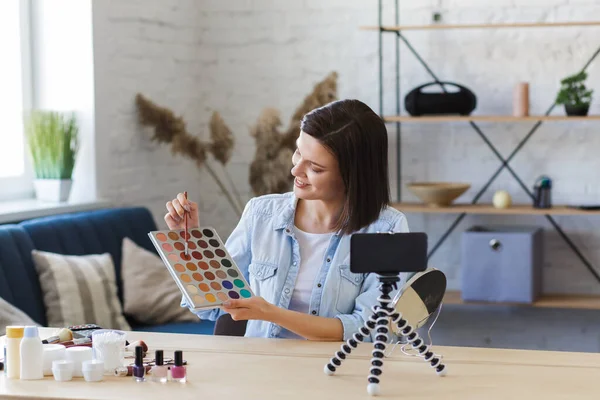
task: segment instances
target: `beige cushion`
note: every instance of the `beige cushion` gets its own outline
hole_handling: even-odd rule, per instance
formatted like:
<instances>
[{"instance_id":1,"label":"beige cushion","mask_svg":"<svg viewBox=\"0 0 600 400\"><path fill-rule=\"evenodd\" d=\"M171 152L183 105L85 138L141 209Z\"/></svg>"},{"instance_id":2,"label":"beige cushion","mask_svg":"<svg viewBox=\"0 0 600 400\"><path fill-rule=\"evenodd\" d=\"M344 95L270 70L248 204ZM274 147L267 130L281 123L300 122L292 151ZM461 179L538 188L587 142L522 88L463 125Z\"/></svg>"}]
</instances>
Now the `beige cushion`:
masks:
<instances>
[{"instance_id":1,"label":"beige cushion","mask_svg":"<svg viewBox=\"0 0 600 400\"><path fill-rule=\"evenodd\" d=\"M126 237L122 244L122 273L124 296L124 312L141 323L151 325L169 323L167 322L199 321L199 318L187 309L180 306L181 298L181 292L161 259L158 255L141 247Z\"/></svg>"},{"instance_id":2,"label":"beige cushion","mask_svg":"<svg viewBox=\"0 0 600 400\"><path fill-rule=\"evenodd\" d=\"M104 328L130 330L131 328L124 317L121 305L118 299L114 265L109 253L101 254L77 256L56 254L37 250L32 250L32 256L40 281L49 327L63 327L82 324L96 324Z\"/></svg>"},{"instance_id":3,"label":"beige cushion","mask_svg":"<svg viewBox=\"0 0 600 400\"><path fill-rule=\"evenodd\" d=\"M0 299L0 335L4 335L6 330L7 326L15 325L20 326L39 326L39 324L34 321L24 312L20 309L9 303L1 297Z\"/></svg>"}]
</instances>

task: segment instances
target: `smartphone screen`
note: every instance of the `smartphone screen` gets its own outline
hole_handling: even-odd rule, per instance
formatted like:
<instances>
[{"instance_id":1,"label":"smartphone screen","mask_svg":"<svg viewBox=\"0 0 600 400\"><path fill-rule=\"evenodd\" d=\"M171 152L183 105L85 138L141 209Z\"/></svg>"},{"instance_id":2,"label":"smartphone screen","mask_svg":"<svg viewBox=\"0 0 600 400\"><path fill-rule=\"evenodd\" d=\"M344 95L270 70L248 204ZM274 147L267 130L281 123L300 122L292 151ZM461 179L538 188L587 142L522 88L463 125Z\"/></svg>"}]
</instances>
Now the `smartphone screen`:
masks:
<instances>
[{"instance_id":1,"label":"smartphone screen","mask_svg":"<svg viewBox=\"0 0 600 400\"><path fill-rule=\"evenodd\" d=\"M427 269L427 235L422 232L404 232L402 233L356 233L351 236L350 249L350 270L354 273L375 273L389 275L405 272L418 272Z\"/></svg>"}]
</instances>

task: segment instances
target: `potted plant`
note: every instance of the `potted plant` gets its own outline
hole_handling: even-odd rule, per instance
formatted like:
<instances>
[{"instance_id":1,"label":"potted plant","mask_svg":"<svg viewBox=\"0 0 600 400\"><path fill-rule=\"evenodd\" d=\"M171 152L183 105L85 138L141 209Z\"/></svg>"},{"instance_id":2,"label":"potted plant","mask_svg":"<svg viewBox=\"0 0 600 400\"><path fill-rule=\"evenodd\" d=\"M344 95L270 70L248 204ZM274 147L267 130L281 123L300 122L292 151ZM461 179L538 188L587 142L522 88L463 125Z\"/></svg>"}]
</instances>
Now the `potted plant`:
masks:
<instances>
[{"instance_id":1,"label":"potted plant","mask_svg":"<svg viewBox=\"0 0 600 400\"><path fill-rule=\"evenodd\" d=\"M585 116L588 114L590 103L591 103L593 90L587 89L584 83L587 77L587 74L584 70L578 73L567 77L561 80L561 88L557 95L556 104L560 104L564 105L566 114L570 116Z\"/></svg>"},{"instance_id":2,"label":"potted plant","mask_svg":"<svg viewBox=\"0 0 600 400\"><path fill-rule=\"evenodd\" d=\"M78 150L78 137L79 129L74 115L53 111L34 110L26 117L25 124L26 137L35 175L34 186L37 198L42 201L57 202L63 202L68 199L72 184L72 175Z\"/></svg>"}]
</instances>

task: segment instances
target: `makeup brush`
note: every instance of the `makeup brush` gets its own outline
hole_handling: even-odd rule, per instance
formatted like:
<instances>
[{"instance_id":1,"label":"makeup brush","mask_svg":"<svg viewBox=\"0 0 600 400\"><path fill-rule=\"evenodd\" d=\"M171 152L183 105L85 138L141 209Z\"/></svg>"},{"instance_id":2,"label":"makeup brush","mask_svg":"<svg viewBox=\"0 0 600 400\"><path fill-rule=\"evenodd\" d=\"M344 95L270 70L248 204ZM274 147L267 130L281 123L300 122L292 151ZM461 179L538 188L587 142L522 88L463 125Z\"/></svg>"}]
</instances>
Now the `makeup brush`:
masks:
<instances>
[{"instance_id":1,"label":"makeup brush","mask_svg":"<svg viewBox=\"0 0 600 400\"><path fill-rule=\"evenodd\" d=\"M61 328L56 334L47 338L43 340L42 341L43 344L50 344L69 341L73 339L73 336L72 331L66 328Z\"/></svg>"},{"instance_id":2,"label":"makeup brush","mask_svg":"<svg viewBox=\"0 0 600 400\"><path fill-rule=\"evenodd\" d=\"M188 212L184 210L185 228L185 255L188 255L188 237L189 239L188 230ZM187 191L185 191L184 194L184 196L187 202Z\"/></svg>"}]
</instances>

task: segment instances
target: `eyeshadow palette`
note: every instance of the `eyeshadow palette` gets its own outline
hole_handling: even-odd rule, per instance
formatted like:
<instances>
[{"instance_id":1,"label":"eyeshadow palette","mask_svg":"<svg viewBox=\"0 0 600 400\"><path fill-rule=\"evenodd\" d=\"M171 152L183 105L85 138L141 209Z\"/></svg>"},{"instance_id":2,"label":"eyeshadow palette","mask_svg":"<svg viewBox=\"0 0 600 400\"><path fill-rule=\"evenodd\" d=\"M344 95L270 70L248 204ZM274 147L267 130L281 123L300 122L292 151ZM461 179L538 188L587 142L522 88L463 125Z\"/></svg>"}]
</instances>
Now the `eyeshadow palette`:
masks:
<instances>
[{"instance_id":1,"label":"eyeshadow palette","mask_svg":"<svg viewBox=\"0 0 600 400\"><path fill-rule=\"evenodd\" d=\"M231 256L227 251L217 232L212 227L201 227L188 230L188 255L185 254L185 230L150 231L148 235L182 293L194 310L199 310L216 308L229 299L250 298L253 294L250 287Z\"/></svg>"}]
</instances>

